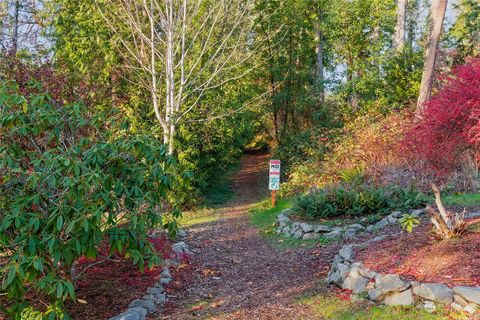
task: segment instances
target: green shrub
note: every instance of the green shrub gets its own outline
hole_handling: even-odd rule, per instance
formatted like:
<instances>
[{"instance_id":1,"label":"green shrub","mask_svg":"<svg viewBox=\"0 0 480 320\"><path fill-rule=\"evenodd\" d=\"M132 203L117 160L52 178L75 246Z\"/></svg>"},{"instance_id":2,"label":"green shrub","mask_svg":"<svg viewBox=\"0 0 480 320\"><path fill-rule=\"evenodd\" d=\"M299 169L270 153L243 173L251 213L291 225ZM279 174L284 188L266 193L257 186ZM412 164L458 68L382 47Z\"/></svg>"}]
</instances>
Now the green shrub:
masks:
<instances>
[{"instance_id":1,"label":"green shrub","mask_svg":"<svg viewBox=\"0 0 480 320\"><path fill-rule=\"evenodd\" d=\"M375 213L383 214L392 210L397 209L407 210L408 209L418 207L425 203L427 199L423 194L415 190L408 190L397 187L379 188L372 186L359 186L354 188L350 186L339 185L310 192L308 194L297 197L294 202L293 209L296 213L303 215L311 219L318 218L330 218L344 215L351 216L365 215Z\"/></svg>"},{"instance_id":2,"label":"green shrub","mask_svg":"<svg viewBox=\"0 0 480 320\"><path fill-rule=\"evenodd\" d=\"M75 298L75 262L79 257L96 258L99 254L108 255L119 253L128 258L142 270L160 262L157 252L146 236L152 228L162 227L175 234L178 212L176 207L185 193L189 174L180 172L174 158L166 154L165 149L159 139L145 135L123 135L121 130L112 122L114 118L110 112L107 121L99 115L98 111L78 103L64 105L58 101L53 101L48 94L42 93L38 84L32 83L22 90L13 82L0 84L0 255L2 259L0 274L2 290L13 303L12 313L33 316L37 319L66 317L62 312L63 300ZM44 301L48 297L51 305L35 311L25 300L25 296L37 291ZM109 252L99 251L106 240Z\"/></svg>"}]
</instances>

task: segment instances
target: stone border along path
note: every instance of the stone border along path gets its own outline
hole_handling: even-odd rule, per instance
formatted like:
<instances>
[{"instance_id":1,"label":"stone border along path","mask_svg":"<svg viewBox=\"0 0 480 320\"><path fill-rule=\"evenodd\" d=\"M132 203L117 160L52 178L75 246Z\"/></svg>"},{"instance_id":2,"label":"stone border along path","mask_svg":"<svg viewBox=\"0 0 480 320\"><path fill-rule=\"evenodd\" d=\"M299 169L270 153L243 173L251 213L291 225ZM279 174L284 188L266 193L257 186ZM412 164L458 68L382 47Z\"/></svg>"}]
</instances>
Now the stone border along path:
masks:
<instances>
[{"instance_id":1,"label":"stone border along path","mask_svg":"<svg viewBox=\"0 0 480 320\"><path fill-rule=\"evenodd\" d=\"M376 223L365 227L361 224L357 223L348 225L343 227L330 227L326 225L318 224L311 224L304 222L297 222L291 221L290 216L293 210L289 209L285 209L277 216L276 223L277 226L276 233L281 234L298 239L308 240L317 239L321 237L327 239L348 238L354 238L358 233L366 231L369 232L375 232L389 225L397 223L398 219L402 216L402 212L396 210ZM424 209L419 209L415 210L411 210L410 213L417 218L426 211Z\"/></svg>"},{"instance_id":2,"label":"stone border along path","mask_svg":"<svg viewBox=\"0 0 480 320\"><path fill-rule=\"evenodd\" d=\"M389 306L407 305L411 305L418 301L417 308L423 308L428 312L433 312L436 308L436 303L444 305L450 305L451 308L458 311L464 311L471 314L475 313L480 303L480 287L455 286L453 289L444 284L438 283L422 283L415 281L405 281L395 274L381 274L363 267L361 262L354 262L355 253L354 248L365 248L369 243L381 240L378 237L361 244L354 244L344 245L335 256L331 265L331 268L327 276L327 283L334 284L343 289L351 290L354 296L361 298L366 293L369 300L382 303Z\"/></svg>"},{"instance_id":3,"label":"stone border along path","mask_svg":"<svg viewBox=\"0 0 480 320\"><path fill-rule=\"evenodd\" d=\"M114 317L110 318L110 320L145 320L147 315L154 313L158 310L158 308L164 305L168 298L163 286L169 284L172 280L172 276L169 267L179 265L184 254L190 255L191 253L187 245L183 240L172 245L172 250L176 256L173 260L169 259L164 260L165 266L162 270L160 280L151 287L147 288L146 293L141 299L137 299L131 302L128 309L124 312ZM186 232L182 230L178 230L178 238L182 239L186 239Z\"/></svg>"}]
</instances>

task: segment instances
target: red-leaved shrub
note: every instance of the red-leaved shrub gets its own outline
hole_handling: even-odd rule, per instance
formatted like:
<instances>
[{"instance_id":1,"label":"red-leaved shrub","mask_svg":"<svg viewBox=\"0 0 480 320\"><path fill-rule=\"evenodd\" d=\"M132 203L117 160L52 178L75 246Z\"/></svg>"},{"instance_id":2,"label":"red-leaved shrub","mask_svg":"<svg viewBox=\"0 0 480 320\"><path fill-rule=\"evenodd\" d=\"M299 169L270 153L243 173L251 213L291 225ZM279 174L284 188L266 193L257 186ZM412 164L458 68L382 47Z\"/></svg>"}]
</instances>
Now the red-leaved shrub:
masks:
<instances>
[{"instance_id":1,"label":"red-leaved shrub","mask_svg":"<svg viewBox=\"0 0 480 320\"><path fill-rule=\"evenodd\" d=\"M411 148L417 153L420 159L425 161L429 167L435 170L438 175L446 175L464 169L466 164L476 171L480 148L480 59L470 61L470 62L453 70L451 75L441 77L442 85L438 92L426 103L424 112L422 113L420 122L413 125L406 135L406 145Z\"/></svg>"}]
</instances>

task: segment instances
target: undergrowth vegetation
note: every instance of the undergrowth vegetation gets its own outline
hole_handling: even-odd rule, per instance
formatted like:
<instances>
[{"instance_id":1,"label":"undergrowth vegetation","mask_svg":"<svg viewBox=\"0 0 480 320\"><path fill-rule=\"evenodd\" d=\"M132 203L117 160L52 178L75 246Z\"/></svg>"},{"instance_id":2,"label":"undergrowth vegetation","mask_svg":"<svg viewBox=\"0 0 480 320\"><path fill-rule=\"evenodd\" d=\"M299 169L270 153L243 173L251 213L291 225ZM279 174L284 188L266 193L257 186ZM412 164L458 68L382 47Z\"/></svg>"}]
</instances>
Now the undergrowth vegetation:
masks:
<instances>
[{"instance_id":1,"label":"undergrowth vegetation","mask_svg":"<svg viewBox=\"0 0 480 320\"><path fill-rule=\"evenodd\" d=\"M415 189L406 189L398 187L379 187L364 185L357 187L353 187L346 185L338 185L312 191L310 193L297 197L294 202L293 209L295 213L311 219L320 218L331 218L341 216L361 216L376 213L382 214L387 213L393 210L406 210L419 207L427 202L427 197Z\"/></svg>"}]
</instances>

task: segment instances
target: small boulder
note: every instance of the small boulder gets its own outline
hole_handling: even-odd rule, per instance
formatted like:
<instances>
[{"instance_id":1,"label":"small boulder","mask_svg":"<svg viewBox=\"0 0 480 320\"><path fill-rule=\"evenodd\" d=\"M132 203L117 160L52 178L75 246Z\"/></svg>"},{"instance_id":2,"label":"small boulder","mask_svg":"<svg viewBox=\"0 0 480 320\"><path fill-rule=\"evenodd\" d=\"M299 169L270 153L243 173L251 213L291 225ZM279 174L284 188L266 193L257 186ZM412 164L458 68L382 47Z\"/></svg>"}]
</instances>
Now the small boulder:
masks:
<instances>
[{"instance_id":1,"label":"small boulder","mask_svg":"<svg viewBox=\"0 0 480 320\"><path fill-rule=\"evenodd\" d=\"M332 269L331 272L327 278L327 282L330 283L334 283L338 285L341 285L345 278L349 270L349 266L343 263L339 263L336 269Z\"/></svg>"},{"instance_id":2,"label":"small boulder","mask_svg":"<svg viewBox=\"0 0 480 320\"><path fill-rule=\"evenodd\" d=\"M363 230L366 228L360 224L356 223L358 224L352 224L347 226L348 229L358 230L357 231Z\"/></svg>"},{"instance_id":3,"label":"small boulder","mask_svg":"<svg viewBox=\"0 0 480 320\"><path fill-rule=\"evenodd\" d=\"M302 223L300 226L300 227L304 233L314 232L312 231L314 230L313 226L307 223Z\"/></svg>"},{"instance_id":4,"label":"small boulder","mask_svg":"<svg viewBox=\"0 0 480 320\"><path fill-rule=\"evenodd\" d=\"M448 304L453 302L453 290L447 286L443 284L431 283L423 283L413 288L413 292L418 296L424 299L444 304Z\"/></svg>"},{"instance_id":5,"label":"small boulder","mask_svg":"<svg viewBox=\"0 0 480 320\"><path fill-rule=\"evenodd\" d=\"M311 232L309 233L305 233L302 238L304 240L312 240L317 239L321 236L320 235L316 233Z\"/></svg>"},{"instance_id":6,"label":"small boulder","mask_svg":"<svg viewBox=\"0 0 480 320\"><path fill-rule=\"evenodd\" d=\"M401 292L410 287L410 284L407 282L402 280L399 276L392 274L388 274L386 275L379 275L375 278L376 288L381 291L382 294L385 294L395 292Z\"/></svg>"},{"instance_id":7,"label":"small boulder","mask_svg":"<svg viewBox=\"0 0 480 320\"><path fill-rule=\"evenodd\" d=\"M148 314L153 313L157 310L157 307L153 299L139 299L132 301L128 308L135 308L137 307L142 308L146 310Z\"/></svg>"},{"instance_id":8,"label":"small boulder","mask_svg":"<svg viewBox=\"0 0 480 320\"><path fill-rule=\"evenodd\" d=\"M351 239L355 237L358 232L358 230L356 229L346 229L344 236L347 239Z\"/></svg>"},{"instance_id":9,"label":"small boulder","mask_svg":"<svg viewBox=\"0 0 480 320\"><path fill-rule=\"evenodd\" d=\"M370 300L374 301L378 301L382 295L381 291L377 289L373 289L368 291L368 296Z\"/></svg>"},{"instance_id":10,"label":"small boulder","mask_svg":"<svg viewBox=\"0 0 480 320\"><path fill-rule=\"evenodd\" d=\"M111 320L143 320L146 318L147 310L143 308L137 307L133 308L131 308L124 312L112 318L109 319Z\"/></svg>"},{"instance_id":11,"label":"small boulder","mask_svg":"<svg viewBox=\"0 0 480 320\"><path fill-rule=\"evenodd\" d=\"M474 303L470 303L464 307L464 309L467 313L471 314L475 313L477 309L477 305Z\"/></svg>"},{"instance_id":12,"label":"small boulder","mask_svg":"<svg viewBox=\"0 0 480 320\"><path fill-rule=\"evenodd\" d=\"M422 305L423 309L429 313L431 313L435 312L436 308L437 308L434 302L430 301L424 301Z\"/></svg>"},{"instance_id":13,"label":"small boulder","mask_svg":"<svg viewBox=\"0 0 480 320\"><path fill-rule=\"evenodd\" d=\"M164 291L163 287L150 287L148 288L147 289L147 294L154 295L159 294L163 294L164 292Z\"/></svg>"},{"instance_id":14,"label":"small boulder","mask_svg":"<svg viewBox=\"0 0 480 320\"><path fill-rule=\"evenodd\" d=\"M348 261L353 261L355 254L352 245L345 245L340 249L339 254L342 258Z\"/></svg>"},{"instance_id":15,"label":"small boulder","mask_svg":"<svg viewBox=\"0 0 480 320\"><path fill-rule=\"evenodd\" d=\"M285 226L284 228L283 226L282 232L283 234L288 235L289 235L291 230L290 226Z\"/></svg>"},{"instance_id":16,"label":"small boulder","mask_svg":"<svg viewBox=\"0 0 480 320\"><path fill-rule=\"evenodd\" d=\"M478 287L457 286L453 288L453 292L458 295L465 299L466 301L471 302L476 304L480 304L480 288Z\"/></svg>"},{"instance_id":17,"label":"small boulder","mask_svg":"<svg viewBox=\"0 0 480 320\"><path fill-rule=\"evenodd\" d=\"M454 302L461 305L461 306L465 306L468 305L469 302L467 301L462 297L458 295L454 294L453 296Z\"/></svg>"},{"instance_id":18,"label":"small boulder","mask_svg":"<svg viewBox=\"0 0 480 320\"><path fill-rule=\"evenodd\" d=\"M181 253L191 254L190 253L188 246L185 242L181 241L181 242L174 243L172 246L172 251L178 254Z\"/></svg>"},{"instance_id":19,"label":"small boulder","mask_svg":"<svg viewBox=\"0 0 480 320\"><path fill-rule=\"evenodd\" d=\"M383 303L388 306L404 306L413 304L414 302L412 291L413 290L409 289L402 292L397 292L389 295L384 299Z\"/></svg>"},{"instance_id":20,"label":"small boulder","mask_svg":"<svg viewBox=\"0 0 480 320\"><path fill-rule=\"evenodd\" d=\"M351 275L346 277L342 285L342 288L345 289L352 290L353 295L354 294L359 294L366 291L366 287L370 280L360 275L356 276Z\"/></svg>"},{"instance_id":21,"label":"small boulder","mask_svg":"<svg viewBox=\"0 0 480 320\"><path fill-rule=\"evenodd\" d=\"M286 223L290 221L290 218L287 216L283 214L279 214L281 215L278 215L276 221L277 219L277 223Z\"/></svg>"},{"instance_id":22,"label":"small boulder","mask_svg":"<svg viewBox=\"0 0 480 320\"><path fill-rule=\"evenodd\" d=\"M325 225L316 225L313 227L313 231L316 233L323 233L330 232L332 229L329 227Z\"/></svg>"},{"instance_id":23,"label":"small boulder","mask_svg":"<svg viewBox=\"0 0 480 320\"><path fill-rule=\"evenodd\" d=\"M323 235L326 239L336 239L341 237L342 233L342 232L337 230L333 230L333 231L326 233Z\"/></svg>"},{"instance_id":24,"label":"small boulder","mask_svg":"<svg viewBox=\"0 0 480 320\"><path fill-rule=\"evenodd\" d=\"M163 278L172 278L170 271L168 267L164 267L162 271L160 276Z\"/></svg>"},{"instance_id":25,"label":"small boulder","mask_svg":"<svg viewBox=\"0 0 480 320\"><path fill-rule=\"evenodd\" d=\"M304 232L300 229L296 229L296 231L294 232L292 236L297 239L302 239L303 237Z\"/></svg>"}]
</instances>

